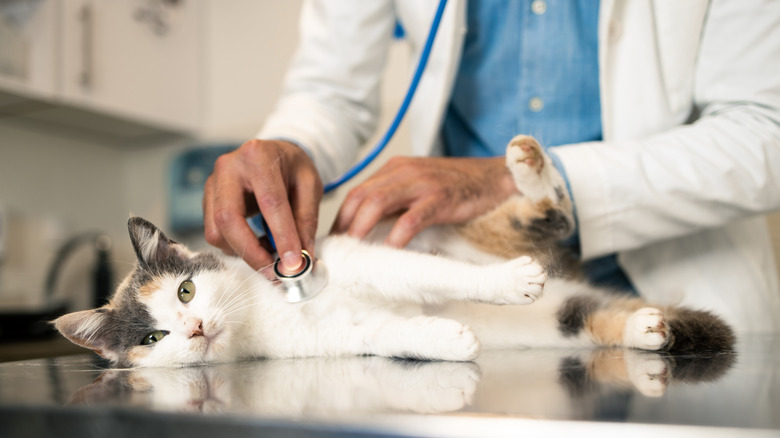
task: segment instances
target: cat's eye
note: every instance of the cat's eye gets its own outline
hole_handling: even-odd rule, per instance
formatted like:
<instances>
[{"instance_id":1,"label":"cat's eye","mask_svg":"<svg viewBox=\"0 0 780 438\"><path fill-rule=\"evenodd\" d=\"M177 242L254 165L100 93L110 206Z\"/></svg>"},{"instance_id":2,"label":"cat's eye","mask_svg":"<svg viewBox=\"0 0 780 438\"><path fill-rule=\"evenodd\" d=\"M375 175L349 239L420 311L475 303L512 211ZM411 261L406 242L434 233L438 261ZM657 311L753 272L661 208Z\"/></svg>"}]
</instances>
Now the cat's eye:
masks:
<instances>
[{"instance_id":1,"label":"cat's eye","mask_svg":"<svg viewBox=\"0 0 780 438\"><path fill-rule=\"evenodd\" d=\"M142 340L141 345L150 345L159 341L163 339L170 332L161 330L156 330L146 335Z\"/></svg>"},{"instance_id":2,"label":"cat's eye","mask_svg":"<svg viewBox=\"0 0 780 438\"><path fill-rule=\"evenodd\" d=\"M187 303L191 301L194 297L196 289L194 284L191 280L187 280L182 282L178 290L178 299L183 303Z\"/></svg>"}]
</instances>

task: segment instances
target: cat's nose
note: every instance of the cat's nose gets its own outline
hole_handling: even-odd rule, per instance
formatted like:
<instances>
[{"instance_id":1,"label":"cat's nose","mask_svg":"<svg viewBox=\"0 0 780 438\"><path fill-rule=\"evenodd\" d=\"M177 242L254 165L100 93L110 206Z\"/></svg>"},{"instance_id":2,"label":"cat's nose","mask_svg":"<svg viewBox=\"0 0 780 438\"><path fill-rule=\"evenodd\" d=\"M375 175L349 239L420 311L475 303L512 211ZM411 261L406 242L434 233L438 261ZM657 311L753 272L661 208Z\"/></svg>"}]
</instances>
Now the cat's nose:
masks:
<instances>
[{"instance_id":1,"label":"cat's nose","mask_svg":"<svg viewBox=\"0 0 780 438\"><path fill-rule=\"evenodd\" d=\"M189 338L192 338L196 336L204 336L203 327L202 321L198 320L197 322L197 326L194 326L190 327Z\"/></svg>"}]
</instances>

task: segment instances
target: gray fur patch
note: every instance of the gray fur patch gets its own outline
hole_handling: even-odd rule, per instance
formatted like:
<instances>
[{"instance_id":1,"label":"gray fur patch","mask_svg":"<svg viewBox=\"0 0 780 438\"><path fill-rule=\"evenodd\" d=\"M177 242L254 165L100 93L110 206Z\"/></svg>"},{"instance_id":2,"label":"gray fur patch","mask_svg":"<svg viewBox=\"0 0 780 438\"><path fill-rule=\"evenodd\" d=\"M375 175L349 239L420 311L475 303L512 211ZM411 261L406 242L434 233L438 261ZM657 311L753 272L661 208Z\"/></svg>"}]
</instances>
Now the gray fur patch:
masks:
<instances>
[{"instance_id":1,"label":"gray fur patch","mask_svg":"<svg viewBox=\"0 0 780 438\"><path fill-rule=\"evenodd\" d=\"M557 203L561 203L564 199L565 198L564 191L561 187L555 187L555 192Z\"/></svg>"},{"instance_id":2,"label":"gray fur patch","mask_svg":"<svg viewBox=\"0 0 780 438\"><path fill-rule=\"evenodd\" d=\"M556 240L567 234L571 231L571 224L567 215L560 209L551 208L545 211L545 217L533 219L527 229L528 237L535 241L543 242L551 240Z\"/></svg>"},{"instance_id":3,"label":"gray fur patch","mask_svg":"<svg viewBox=\"0 0 780 438\"><path fill-rule=\"evenodd\" d=\"M596 298L589 296L574 296L567 299L558 311L556 316L558 320L558 329L564 337L572 337L578 335L584 327L587 317L599 307L599 302Z\"/></svg>"}]
</instances>

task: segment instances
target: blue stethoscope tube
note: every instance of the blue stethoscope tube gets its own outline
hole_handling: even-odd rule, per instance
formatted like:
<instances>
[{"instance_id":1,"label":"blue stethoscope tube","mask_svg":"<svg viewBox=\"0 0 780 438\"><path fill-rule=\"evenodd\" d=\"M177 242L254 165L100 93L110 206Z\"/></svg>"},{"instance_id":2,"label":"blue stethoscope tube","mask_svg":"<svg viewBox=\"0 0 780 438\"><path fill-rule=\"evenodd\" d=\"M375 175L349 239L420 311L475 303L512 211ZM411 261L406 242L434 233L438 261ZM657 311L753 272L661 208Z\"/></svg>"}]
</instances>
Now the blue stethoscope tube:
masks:
<instances>
[{"instance_id":1,"label":"blue stethoscope tube","mask_svg":"<svg viewBox=\"0 0 780 438\"><path fill-rule=\"evenodd\" d=\"M364 169L384 150L391 140L404 117L413 98L427 63L447 1L448 0L440 0L426 40L413 76L405 96L393 120L384 134L370 152L362 159L340 177L324 185L324 193L328 193L336 189L351 179ZM277 249L273 237L262 215L258 214L249 219L250 224L256 231L263 230L273 248Z\"/></svg>"}]
</instances>

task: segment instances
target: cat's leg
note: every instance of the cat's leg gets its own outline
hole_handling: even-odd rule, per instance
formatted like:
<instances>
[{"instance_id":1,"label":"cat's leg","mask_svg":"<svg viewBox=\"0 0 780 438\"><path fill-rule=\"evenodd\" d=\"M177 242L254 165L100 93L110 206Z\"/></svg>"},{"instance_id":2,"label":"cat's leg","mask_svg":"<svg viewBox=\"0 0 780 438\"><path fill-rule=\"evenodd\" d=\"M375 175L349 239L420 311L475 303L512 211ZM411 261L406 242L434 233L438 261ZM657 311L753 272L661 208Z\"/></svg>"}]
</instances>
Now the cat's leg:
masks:
<instances>
[{"instance_id":1,"label":"cat's leg","mask_svg":"<svg viewBox=\"0 0 780 438\"><path fill-rule=\"evenodd\" d=\"M512 226L525 233L527 237L536 242L545 241L559 241L567 237L574 230L573 208L565 181L537 141L531 136L518 135L510 141L506 149L506 165L512 174L517 188L522 194Z\"/></svg>"},{"instance_id":2,"label":"cat's leg","mask_svg":"<svg viewBox=\"0 0 780 438\"><path fill-rule=\"evenodd\" d=\"M471 361L478 356L480 349L480 343L468 327L457 321L444 318L421 315L408 317L387 313L383 315L374 315L371 321L367 321L359 328L363 333L361 351L356 352L360 354L370 354L388 357L404 358L426 360Z\"/></svg>"},{"instance_id":3,"label":"cat's leg","mask_svg":"<svg viewBox=\"0 0 780 438\"><path fill-rule=\"evenodd\" d=\"M492 265L478 265L434 255L367 244L345 236L336 236L326 240L322 246L323 259L335 261L328 264L333 281L353 284L366 284L368 288L352 288L369 291L391 301L402 301L424 303L439 303L447 301L475 301L496 304L528 304L533 302L541 295L547 276L543 268L528 256Z\"/></svg>"},{"instance_id":4,"label":"cat's leg","mask_svg":"<svg viewBox=\"0 0 780 438\"><path fill-rule=\"evenodd\" d=\"M564 337L577 335L584 331L597 345L622 346L646 350L662 350L674 352L713 351L730 351L736 342L736 338L730 325L720 318L708 312L668 306L655 307L638 298L618 298L595 295L569 297L558 312L559 328Z\"/></svg>"},{"instance_id":5,"label":"cat's leg","mask_svg":"<svg viewBox=\"0 0 780 438\"><path fill-rule=\"evenodd\" d=\"M556 243L571 235L575 227L572 202L564 180L542 148L534 138L527 136L517 136L511 140L506 150L506 165L512 175L520 194L512 197L492 211L457 228L459 234L480 249L492 254L507 257L515 257L519 255L533 253L535 257L545 257L543 249L553 248Z\"/></svg>"},{"instance_id":6,"label":"cat's leg","mask_svg":"<svg viewBox=\"0 0 780 438\"><path fill-rule=\"evenodd\" d=\"M584 332L595 344L609 346L622 346L647 350L659 350L666 346L669 341L669 332L662 310L648 306L639 298L609 298L592 295L582 295L568 298L558 312L559 329L565 337L579 335Z\"/></svg>"}]
</instances>

